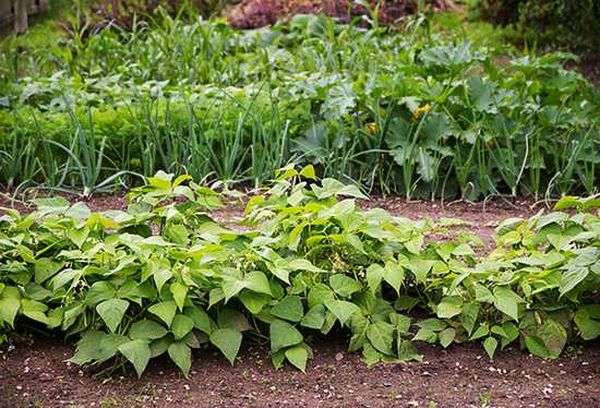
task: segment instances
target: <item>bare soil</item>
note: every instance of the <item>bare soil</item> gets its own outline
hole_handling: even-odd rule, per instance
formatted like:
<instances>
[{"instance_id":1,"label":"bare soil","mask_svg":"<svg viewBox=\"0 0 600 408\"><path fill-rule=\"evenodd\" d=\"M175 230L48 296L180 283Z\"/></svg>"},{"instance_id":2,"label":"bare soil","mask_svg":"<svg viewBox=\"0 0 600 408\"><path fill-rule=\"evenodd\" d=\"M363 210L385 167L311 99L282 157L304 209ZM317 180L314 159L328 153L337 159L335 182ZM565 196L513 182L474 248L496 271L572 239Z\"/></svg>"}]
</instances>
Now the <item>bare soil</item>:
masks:
<instances>
[{"instance_id":1,"label":"bare soil","mask_svg":"<svg viewBox=\"0 0 600 408\"><path fill-rule=\"evenodd\" d=\"M570 348L558 361L544 361L516 348L505 350L491 362L479 344L453 345L447 351L437 346L419 345L425 361L402 364L380 364L370 368L360 361L360 355L346 353L346 337L339 333L334 339L317 337L309 340L315 351L315 359L310 361L306 375L288 367L276 371L272 368L267 347L252 340L245 340L239 360L233 367L212 349L196 351L190 378L184 378L174 366L165 359L152 362L141 380L131 370L95 380L93 368L84 370L65 361L75 352L72 343L51 337L29 336L0 351L0 408L39 407L208 407L392 407L600 407L600 341ZM459 218L468 222L467 228L489 241L495 225L503 219L516 216L527 217L538 211L539 206L527 200L506 201L500 200L485 204L425 202L410 202L397 198L375 198L361 203L364 208L383 207L393 214L418 219L426 217L437 219L444 217ZM95 211L127 207L122 195L94 197L86 203ZM231 204L213 215L227 223L241 214L241 204ZM0 207L10 203L0 201Z\"/></svg>"},{"instance_id":2,"label":"bare soil","mask_svg":"<svg viewBox=\"0 0 600 408\"><path fill-rule=\"evenodd\" d=\"M221 356L211 350L201 350L196 353L190 377L186 379L166 360L153 361L141 380L130 372L95 381L90 372L65 362L72 354L74 348L57 340L38 338L32 345L24 344L0 354L0 408L39 407L279 407L564 407L600 407L600 347L598 343L570 350L559 360L545 361L513 348L506 350L490 361L480 346L474 344L453 346L446 350L431 346L422 346L420 351L426 356L423 363L379 364L369 368L361 362L359 355L346 353L343 339L312 339L316 358L309 362L306 375L287 366L276 372L272 367L266 346L245 343L240 357L233 367Z\"/></svg>"}]
</instances>

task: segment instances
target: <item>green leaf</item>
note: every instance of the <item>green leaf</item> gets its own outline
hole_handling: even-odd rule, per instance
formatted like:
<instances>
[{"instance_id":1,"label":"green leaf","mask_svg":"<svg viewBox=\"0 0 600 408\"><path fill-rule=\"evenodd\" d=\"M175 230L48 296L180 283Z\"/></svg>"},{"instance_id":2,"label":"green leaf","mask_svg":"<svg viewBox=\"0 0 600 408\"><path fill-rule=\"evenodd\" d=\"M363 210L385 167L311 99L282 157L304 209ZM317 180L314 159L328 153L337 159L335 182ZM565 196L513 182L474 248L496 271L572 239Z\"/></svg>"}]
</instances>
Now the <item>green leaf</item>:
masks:
<instances>
[{"instance_id":1,"label":"green leaf","mask_svg":"<svg viewBox=\"0 0 600 408\"><path fill-rule=\"evenodd\" d=\"M589 272L589 268L585 266L570 269L562 275L561 281L559 285L559 291L561 296L571 291L588 276Z\"/></svg>"},{"instance_id":2,"label":"green leaf","mask_svg":"<svg viewBox=\"0 0 600 408\"><path fill-rule=\"evenodd\" d=\"M478 302L489 303L493 303L494 301L494 297L492 293L489 289L484 286L479 284L475 284L474 287L475 288L476 300Z\"/></svg>"},{"instance_id":3,"label":"green leaf","mask_svg":"<svg viewBox=\"0 0 600 408\"><path fill-rule=\"evenodd\" d=\"M542 339L536 336L527 335L525 338L525 344L529 352L532 354L542 358L549 358L549 353Z\"/></svg>"},{"instance_id":4,"label":"green leaf","mask_svg":"<svg viewBox=\"0 0 600 408\"><path fill-rule=\"evenodd\" d=\"M274 305L271 309L271 314L276 317L286 320L294 322L298 322L303 319L304 312L302 302L299 296L288 296Z\"/></svg>"},{"instance_id":5,"label":"green leaf","mask_svg":"<svg viewBox=\"0 0 600 408\"><path fill-rule=\"evenodd\" d=\"M49 308L43 303L33 300L25 298L21 300L21 313L31 319L37 321L41 323L48 324L48 319L45 313Z\"/></svg>"},{"instance_id":6,"label":"green leaf","mask_svg":"<svg viewBox=\"0 0 600 408\"><path fill-rule=\"evenodd\" d=\"M484 348L490 359L493 359L494 354L498 345L498 342L494 337L491 336L487 337L483 344Z\"/></svg>"},{"instance_id":7,"label":"green leaf","mask_svg":"<svg viewBox=\"0 0 600 408\"><path fill-rule=\"evenodd\" d=\"M375 349L370 343L366 343L363 348L362 354L363 358L362 359L365 364L370 367L371 366L379 362L383 356L382 355L382 354Z\"/></svg>"},{"instance_id":8,"label":"green leaf","mask_svg":"<svg viewBox=\"0 0 600 408\"><path fill-rule=\"evenodd\" d=\"M291 364L303 372L305 372L305 370L309 354L305 347L301 345L296 345L285 350L285 356Z\"/></svg>"},{"instance_id":9,"label":"green leaf","mask_svg":"<svg viewBox=\"0 0 600 408\"><path fill-rule=\"evenodd\" d=\"M462 312L462 306L463 302L461 297L457 296L448 296L443 298L437 307L437 316L440 318L451 318L458 315Z\"/></svg>"},{"instance_id":10,"label":"green leaf","mask_svg":"<svg viewBox=\"0 0 600 408\"><path fill-rule=\"evenodd\" d=\"M179 340L186 336L194 327L193 320L187 316L182 314L176 314L173 319L171 326L171 330L175 338L175 340Z\"/></svg>"},{"instance_id":11,"label":"green leaf","mask_svg":"<svg viewBox=\"0 0 600 408\"><path fill-rule=\"evenodd\" d=\"M376 295L378 293L383 277L384 270L380 265L376 264L372 264L367 268L366 273L366 277L367 285L369 289L372 293Z\"/></svg>"},{"instance_id":12,"label":"green leaf","mask_svg":"<svg viewBox=\"0 0 600 408\"><path fill-rule=\"evenodd\" d=\"M418 322L415 324L419 327L424 329L428 329L434 331L440 331L446 328L447 327L447 323L441 320L434 318L430 318Z\"/></svg>"},{"instance_id":13,"label":"green leaf","mask_svg":"<svg viewBox=\"0 0 600 408\"><path fill-rule=\"evenodd\" d=\"M516 321L518 321L518 302L522 300L510 289L505 287L496 287L494 290L494 306L500 311L504 313Z\"/></svg>"},{"instance_id":14,"label":"green leaf","mask_svg":"<svg viewBox=\"0 0 600 408\"><path fill-rule=\"evenodd\" d=\"M160 292L163 286L167 281L171 279L173 275L171 271L170 270L163 267L159 267L153 274L153 278L158 292Z\"/></svg>"},{"instance_id":15,"label":"green leaf","mask_svg":"<svg viewBox=\"0 0 600 408\"><path fill-rule=\"evenodd\" d=\"M488 324L481 324L475 332L470 338L470 340L475 340L485 336L489 334L489 328Z\"/></svg>"},{"instance_id":16,"label":"green leaf","mask_svg":"<svg viewBox=\"0 0 600 408\"><path fill-rule=\"evenodd\" d=\"M125 300L121 299L110 299L101 303L96 306L96 310L100 316L104 321L109 330L114 333L122 320L129 306L129 302Z\"/></svg>"},{"instance_id":17,"label":"green leaf","mask_svg":"<svg viewBox=\"0 0 600 408\"><path fill-rule=\"evenodd\" d=\"M228 308L226 309L220 309L217 320L219 328L230 328L238 331L243 332L247 330L251 330L252 328L247 319L242 313L237 310Z\"/></svg>"},{"instance_id":18,"label":"green leaf","mask_svg":"<svg viewBox=\"0 0 600 408\"><path fill-rule=\"evenodd\" d=\"M466 331L469 336L472 334L474 328L477 321L479 312L479 307L480 309L479 303L475 302L471 302L463 306L459 319Z\"/></svg>"},{"instance_id":19,"label":"green leaf","mask_svg":"<svg viewBox=\"0 0 600 408\"><path fill-rule=\"evenodd\" d=\"M223 281L222 287L222 291L224 295L225 302L229 302L229 300L240 293L244 289L246 285L243 280L237 280L228 278ZM212 296L212 290L211 293ZM212 305L212 299L211 302Z\"/></svg>"},{"instance_id":20,"label":"green leaf","mask_svg":"<svg viewBox=\"0 0 600 408\"><path fill-rule=\"evenodd\" d=\"M37 260L34 267L35 273L35 279L36 283L42 283L53 276L57 273L63 268L64 264L63 262L57 262L52 260L48 258L42 258Z\"/></svg>"},{"instance_id":21,"label":"green leaf","mask_svg":"<svg viewBox=\"0 0 600 408\"><path fill-rule=\"evenodd\" d=\"M554 211L558 211L566 209L575 208L579 207L581 205L581 201L576 197L572 196L564 196L556 203L553 209Z\"/></svg>"},{"instance_id":22,"label":"green leaf","mask_svg":"<svg viewBox=\"0 0 600 408\"><path fill-rule=\"evenodd\" d=\"M266 305L272 300L271 296L256 292L248 290L242 290L238 297L242 303L251 313L255 315L259 314L264 307Z\"/></svg>"},{"instance_id":23,"label":"green leaf","mask_svg":"<svg viewBox=\"0 0 600 408\"><path fill-rule=\"evenodd\" d=\"M332 289L339 295L343 297L349 297L354 293L361 290L362 287L361 284L354 279L343 274L334 274L329 279L329 283Z\"/></svg>"},{"instance_id":24,"label":"green leaf","mask_svg":"<svg viewBox=\"0 0 600 408\"><path fill-rule=\"evenodd\" d=\"M180 311L182 311L184 306L188 290L187 286L179 282L175 282L170 285L170 290L177 305Z\"/></svg>"},{"instance_id":25,"label":"green leaf","mask_svg":"<svg viewBox=\"0 0 600 408\"><path fill-rule=\"evenodd\" d=\"M519 331L517 327L514 323L510 322L506 322L501 325L506 335L506 337L501 338L501 348L503 349L519 337Z\"/></svg>"},{"instance_id":26,"label":"green leaf","mask_svg":"<svg viewBox=\"0 0 600 408\"><path fill-rule=\"evenodd\" d=\"M316 305L311 308L303 318L300 324L305 327L314 329L318 330L322 328L325 322L325 318L326 312L324 305Z\"/></svg>"},{"instance_id":27,"label":"green leaf","mask_svg":"<svg viewBox=\"0 0 600 408\"><path fill-rule=\"evenodd\" d=\"M0 299L0 319L7 323L12 327L14 327L14 321L17 314L21 306L21 301L17 298L8 297L4 297Z\"/></svg>"},{"instance_id":28,"label":"green leaf","mask_svg":"<svg viewBox=\"0 0 600 408\"><path fill-rule=\"evenodd\" d=\"M102 301L116 297L116 291L113 285L106 281L98 281L92 285L86 295L85 300L86 304L90 306L94 306Z\"/></svg>"},{"instance_id":29,"label":"green leaf","mask_svg":"<svg viewBox=\"0 0 600 408\"><path fill-rule=\"evenodd\" d=\"M519 232L513 230L503 235L499 238L498 243L503 246L510 246L515 245L521 242L521 236Z\"/></svg>"},{"instance_id":30,"label":"green leaf","mask_svg":"<svg viewBox=\"0 0 600 408\"><path fill-rule=\"evenodd\" d=\"M302 177L307 178L312 180L316 180L317 178L315 171L315 170L312 164L309 164L301 169L300 173L299 173Z\"/></svg>"},{"instance_id":31,"label":"green leaf","mask_svg":"<svg viewBox=\"0 0 600 408\"><path fill-rule=\"evenodd\" d=\"M195 328L203 332L209 336L212 332L215 325L214 321L210 317L204 310L197 306L191 306L184 309L185 314L192 319Z\"/></svg>"},{"instance_id":32,"label":"green leaf","mask_svg":"<svg viewBox=\"0 0 600 408\"><path fill-rule=\"evenodd\" d=\"M99 363L106 361L115 356L120 345L130 341L127 337L116 334L109 334L99 331L87 331L77 343L77 349L75 354L69 361L80 365L92 362Z\"/></svg>"},{"instance_id":33,"label":"green leaf","mask_svg":"<svg viewBox=\"0 0 600 408\"><path fill-rule=\"evenodd\" d=\"M537 336L542 339L550 357L553 358L557 358L561 353L567 341L567 333L565 329L561 324L551 318L545 320L543 324L537 329Z\"/></svg>"},{"instance_id":34,"label":"green leaf","mask_svg":"<svg viewBox=\"0 0 600 408\"><path fill-rule=\"evenodd\" d=\"M154 341L153 340L150 344L151 358L154 358L159 356L167 352L168 348L172 342L171 338L167 336L168 337L163 337Z\"/></svg>"},{"instance_id":35,"label":"green leaf","mask_svg":"<svg viewBox=\"0 0 600 408\"><path fill-rule=\"evenodd\" d=\"M579 308L575 314L574 319L578 329L581 333L581 337L585 340L592 340L600 336L600 305L596 304L592 305L587 305ZM0 314L2 310L0 306Z\"/></svg>"},{"instance_id":36,"label":"green leaf","mask_svg":"<svg viewBox=\"0 0 600 408\"><path fill-rule=\"evenodd\" d=\"M325 300L325 305L330 312L339 320L343 326L346 322L352 315L360 310L358 306L350 302L346 301L331 299Z\"/></svg>"},{"instance_id":37,"label":"green leaf","mask_svg":"<svg viewBox=\"0 0 600 408\"><path fill-rule=\"evenodd\" d=\"M418 361L423 361L423 356L418 353L416 348L414 344L409 340L403 340L398 342L398 360L404 362L413 360Z\"/></svg>"},{"instance_id":38,"label":"green leaf","mask_svg":"<svg viewBox=\"0 0 600 408\"><path fill-rule=\"evenodd\" d=\"M137 339L121 344L118 348L119 352L130 362L132 363L139 378L145 370L151 357L151 352L147 340Z\"/></svg>"},{"instance_id":39,"label":"green leaf","mask_svg":"<svg viewBox=\"0 0 600 408\"><path fill-rule=\"evenodd\" d=\"M128 332L128 336L132 339L153 340L161 338L167 334L167 330L160 324L152 320L144 319L133 323L130 327Z\"/></svg>"},{"instance_id":40,"label":"green leaf","mask_svg":"<svg viewBox=\"0 0 600 408\"><path fill-rule=\"evenodd\" d=\"M415 335L412 339L412 341L424 341L430 343L435 343L437 339L437 335L433 330L426 328L421 328Z\"/></svg>"},{"instance_id":41,"label":"green leaf","mask_svg":"<svg viewBox=\"0 0 600 408\"><path fill-rule=\"evenodd\" d=\"M405 276L403 267L397 263L391 262L387 262L383 270L383 278L396 292L399 296L401 286L404 281Z\"/></svg>"},{"instance_id":42,"label":"green leaf","mask_svg":"<svg viewBox=\"0 0 600 408\"><path fill-rule=\"evenodd\" d=\"M184 375L186 377L188 377L191 366L191 350L189 346L182 342L173 342L168 348L168 352L169 356L173 362L177 365Z\"/></svg>"},{"instance_id":43,"label":"green leaf","mask_svg":"<svg viewBox=\"0 0 600 408\"><path fill-rule=\"evenodd\" d=\"M242 340L242 333L233 329L228 328L224 329L219 329L214 331L210 336L210 342L218 348L232 365L233 365L240 348Z\"/></svg>"},{"instance_id":44,"label":"green leaf","mask_svg":"<svg viewBox=\"0 0 600 408\"><path fill-rule=\"evenodd\" d=\"M402 295L398 297L394 303L394 307L398 310L401 311L405 311L409 312L416 306L421 302L418 298L405 295Z\"/></svg>"},{"instance_id":45,"label":"green leaf","mask_svg":"<svg viewBox=\"0 0 600 408\"><path fill-rule=\"evenodd\" d=\"M456 334L456 332L454 328L449 327L440 332L438 336L439 337L439 341L442 346L442 347L446 348L454 341Z\"/></svg>"},{"instance_id":46,"label":"green leaf","mask_svg":"<svg viewBox=\"0 0 600 408\"><path fill-rule=\"evenodd\" d=\"M268 279L263 272L255 271L247 274L244 278L245 285L243 286L246 288L256 292L261 293L272 296L271 289Z\"/></svg>"},{"instance_id":47,"label":"green leaf","mask_svg":"<svg viewBox=\"0 0 600 408\"><path fill-rule=\"evenodd\" d=\"M149 307L148 311L158 317L170 328L172 322L177 310L177 304L173 301L166 301L157 303Z\"/></svg>"},{"instance_id":48,"label":"green leaf","mask_svg":"<svg viewBox=\"0 0 600 408\"><path fill-rule=\"evenodd\" d=\"M395 330L401 335L405 335L409 333L409 329L411 324L411 318L407 316L401 314L395 313L390 313L389 316L390 323L393 325Z\"/></svg>"},{"instance_id":49,"label":"green leaf","mask_svg":"<svg viewBox=\"0 0 600 408\"><path fill-rule=\"evenodd\" d=\"M300 344L303 340L302 334L293 326L289 323L282 320L275 319L271 324L270 328L271 351L276 352L284 348Z\"/></svg>"},{"instance_id":50,"label":"green leaf","mask_svg":"<svg viewBox=\"0 0 600 408\"><path fill-rule=\"evenodd\" d=\"M368 325L366 333L367 337L375 349L384 354L389 355L393 355L392 349L392 345L394 337L394 326L390 324L383 321L378 321Z\"/></svg>"}]
</instances>

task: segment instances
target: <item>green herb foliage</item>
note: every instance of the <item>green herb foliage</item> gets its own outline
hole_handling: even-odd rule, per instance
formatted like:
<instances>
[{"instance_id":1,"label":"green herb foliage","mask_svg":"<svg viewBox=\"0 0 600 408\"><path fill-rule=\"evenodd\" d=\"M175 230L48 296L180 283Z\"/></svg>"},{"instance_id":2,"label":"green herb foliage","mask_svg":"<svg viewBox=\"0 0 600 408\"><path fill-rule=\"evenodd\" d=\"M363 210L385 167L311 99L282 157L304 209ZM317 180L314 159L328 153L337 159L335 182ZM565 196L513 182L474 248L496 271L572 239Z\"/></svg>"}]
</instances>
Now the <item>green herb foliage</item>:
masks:
<instances>
[{"instance_id":1,"label":"green herb foliage","mask_svg":"<svg viewBox=\"0 0 600 408\"><path fill-rule=\"evenodd\" d=\"M574 58L570 53L526 54L504 47L474 46L461 33L431 33L429 21L421 15L407 21L406 30L378 27L368 30L352 25L341 25L326 17L299 15L286 24L243 33L218 20L185 20L164 16L133 25L130 31L104 30L84 40L76 36L37 46L6 39L0 61L0 185L11 190L40 185L52 189L83 190L83 196L124 184L135 185L139 175L150 177L160 170L178 174L189 173L197 180L243 181L257 186L269 181L273 170L291 162L313 165L326 177L357 182L366 189L411 196L479 199L491 195L529 194L538 197L597 192L600 141L598 91L578 73L564 68L564 63Z\"/></svg>"}]
</instances>

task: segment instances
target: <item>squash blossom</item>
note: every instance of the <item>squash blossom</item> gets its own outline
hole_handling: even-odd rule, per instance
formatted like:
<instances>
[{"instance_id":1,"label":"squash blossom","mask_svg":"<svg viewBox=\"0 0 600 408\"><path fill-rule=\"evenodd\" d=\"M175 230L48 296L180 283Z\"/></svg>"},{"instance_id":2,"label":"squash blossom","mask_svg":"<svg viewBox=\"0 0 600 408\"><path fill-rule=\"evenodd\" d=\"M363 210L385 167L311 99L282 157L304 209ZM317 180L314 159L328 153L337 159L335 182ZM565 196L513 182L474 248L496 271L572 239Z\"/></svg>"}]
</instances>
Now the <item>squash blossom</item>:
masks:
<instances>
[{"instance_id":1,"label":"squash blossom","mask_svg":"<svg viewBox=\"0 0 600 408\"><path fill-rule=\"evenodd\" d=\"M432 108L430 104L426 104L416 109L413 113L413 119L415 120L419 119L419 118L422 114L427 112L431 110L431 108Z\"/></svg>"},{"instance_id":2,"label":"squash blossom","mask_svg":"<svg viewBox=\"0 0 600 408\"><path fill-rule=\"evenodd\" d=\"M377 130L377 126L375 122L369 122L371 123L367 123L365 127L367 132L372 135L375 134L376 130Z\"/></svg>"}]
</instances>

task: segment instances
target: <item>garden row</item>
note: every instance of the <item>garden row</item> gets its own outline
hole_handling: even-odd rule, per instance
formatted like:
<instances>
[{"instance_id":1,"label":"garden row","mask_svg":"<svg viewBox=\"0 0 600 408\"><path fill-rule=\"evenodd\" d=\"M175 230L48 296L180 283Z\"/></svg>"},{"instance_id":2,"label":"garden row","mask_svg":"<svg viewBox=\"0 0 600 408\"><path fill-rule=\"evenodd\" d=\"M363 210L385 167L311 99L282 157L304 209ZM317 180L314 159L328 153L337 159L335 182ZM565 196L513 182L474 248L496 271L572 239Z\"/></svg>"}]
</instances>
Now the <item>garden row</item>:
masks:
<instances>
[{"instance_id":1,"label":"garden row","mask_svg":"<svg viewBox=\"0 0 600 408\"><path fill-rule=\"evenodd\" d=\"M0 186L10 190L36 186L58 189L83 189L85 195L120 184L135 185L139 175L150 176L159 170L218 180L262 184L270 178L273 170L289 163L312 164L327 177L358 182L369 190L423 197L461 197L476 199L495 194L554 196L569 193L594 193L600 181L599 93L581 75L562 66L571 56L566 54L524 55L512 50L472 45L459 35L431 33L429 20L415 16L401 33L387 28L363 29L320 16L297 16L288 24L242 33L221 22L196 20L190 23L164 16L148 23L134 24L131 31L105 30L84 39L76 29L71 37L58 36L56 44L28 45L7 41L0 62Z\"/></svg>"},{"instance_id":2,"label":"garden row","mask_svg":"<svg viewBox=\"0 0 600 408\"><path fill-rule=\"evenodd\" d=\"M444 347L469 341L481 341L489 356L514 343L543 358L557 358L567 345L600 336L600 200L567 197L558 202L556 211L526 219L508 219L498 228L495 248L485 256L478 255L479 239L465 232L446 234L457 222L434 223L395 217L380 209L358 210L354 199L364 197L357 188L332 179L314 180L314 169L309 166L299 172L291 167L282 170L275 185L263 195L251 196L242 222L244 229L229 229L210 218L209 211L219 206L219 194L193 183L187 175L176 178L161 172L130 193L128 210L93 213L82 203L71 205L62 198L38 199L36 211L24 215L8 208L0 219L0 326L5 340L10 331L47 330L79 341L71 361L81 365L97 364L109 371L129 361L140 376L151 359L166 353L185 375L189 374L193 349L217 348L233 365L243 340L268 341L275 368L287 362L304 371L311 355L310 340L315 334L343 333L349 337L349 351L360 351L368 364L421 359L414 342L436 343Z\"/></svg>"}]
</instances>

